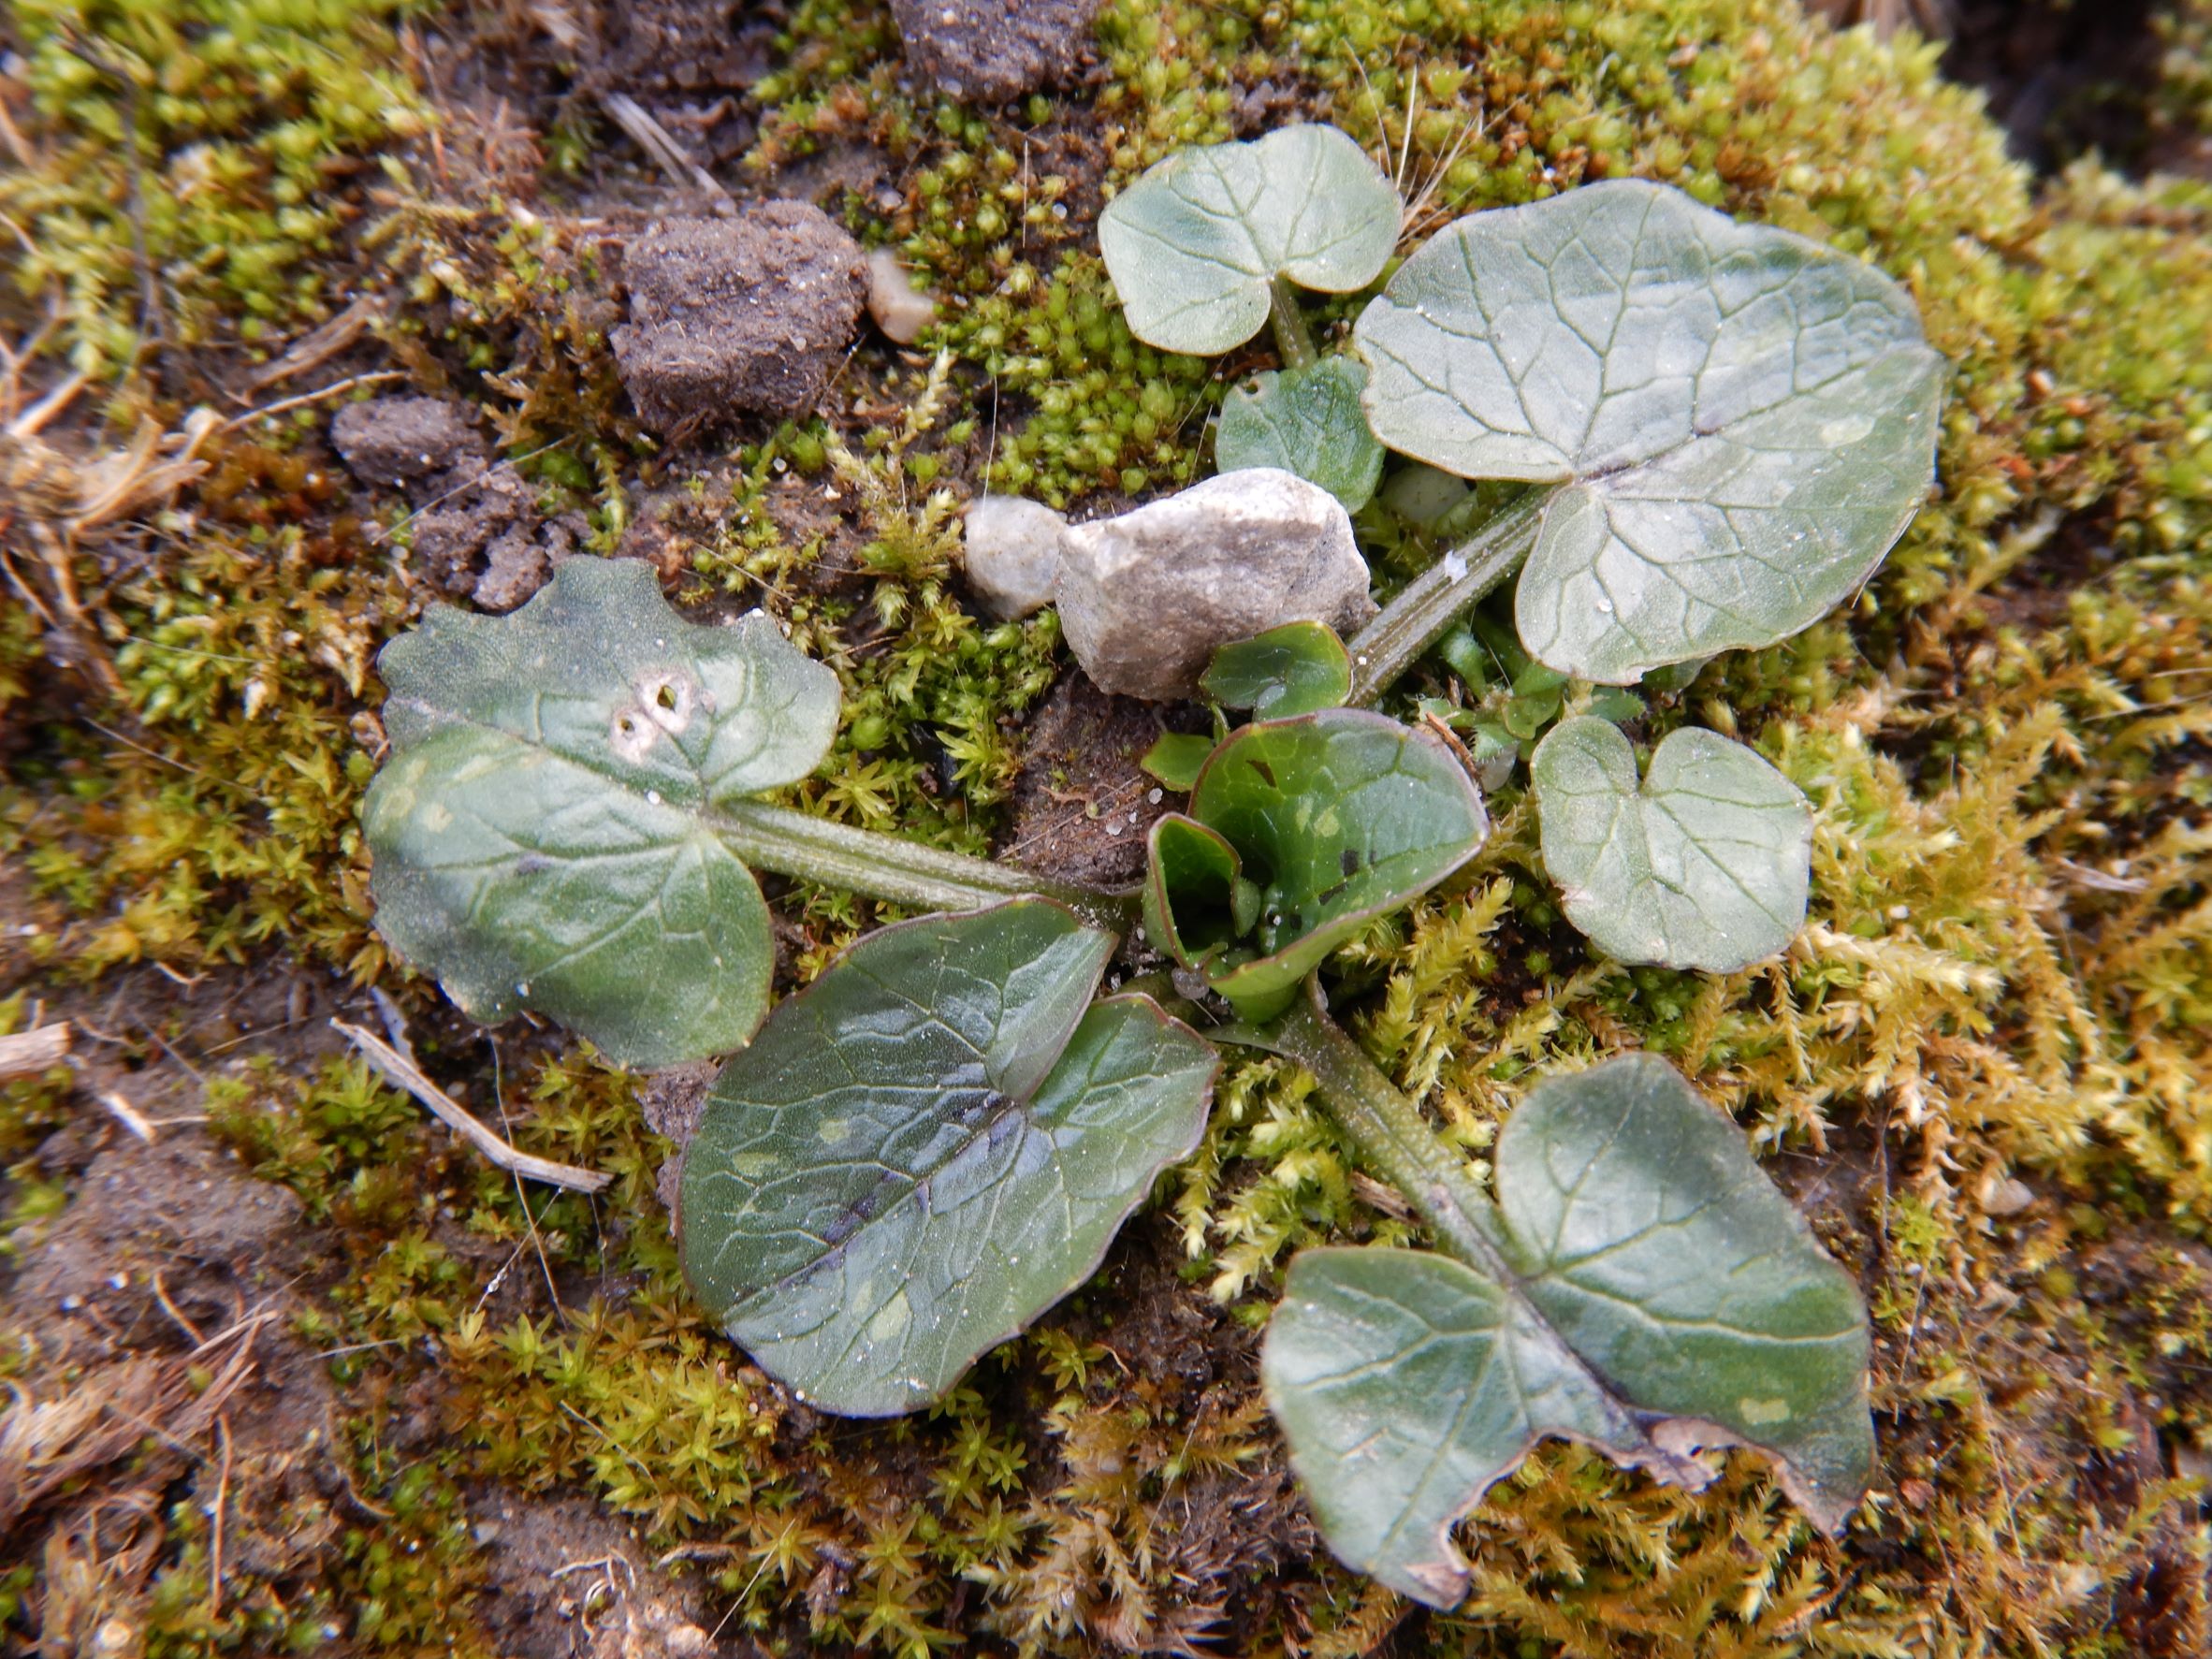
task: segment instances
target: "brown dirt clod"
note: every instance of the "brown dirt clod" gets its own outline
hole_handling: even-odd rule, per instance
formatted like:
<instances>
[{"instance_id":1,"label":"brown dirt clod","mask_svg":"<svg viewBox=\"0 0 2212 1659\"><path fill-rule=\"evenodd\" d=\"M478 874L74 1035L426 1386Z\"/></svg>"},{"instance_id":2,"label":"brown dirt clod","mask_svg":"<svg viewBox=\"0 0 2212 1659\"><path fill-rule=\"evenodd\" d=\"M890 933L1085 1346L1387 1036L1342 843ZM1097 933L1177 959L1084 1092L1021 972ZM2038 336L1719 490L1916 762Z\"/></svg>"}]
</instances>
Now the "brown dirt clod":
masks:
<instances>
[{"instance_id":1,"label":"brown dirt clod","mask_svg":"<svg viewBox=\"0 0 2212 1659\"><path fill-rule=\"evenodd\" d=\"M396 487L414 483L485 456L484 440L472 425L464 406L429 396L384 397L347 405L332 419L330 441L355 475L371 484Z\"/></svg>"},{"instance_id":2,"label":"brown dirt clod","mask_svg":"<svg viewBox=\"0 0 2212 1659\"><path fill-rule=\"evenodd\" d=\"M652 226L629 246L624 260L631 321L609 333L619 372L642 420L664 433L723 423L739 412L793 419L808 412L853 334L868 293L867 266L859 247L821 211L799 201L772 201L726 219L674 219Z\"/></svg>"},{"instance_id":3,"label":"brown dirt clod","mask_svg":"<svg viewBox=\"0 0 2212 1659\"><path fill-rule=\"evenodd\" d=\"M1090 39L1099 0L891 0L908 60L950 97L981 103L1003 103L1070 75Z\"/></svg>"}]
</instances>

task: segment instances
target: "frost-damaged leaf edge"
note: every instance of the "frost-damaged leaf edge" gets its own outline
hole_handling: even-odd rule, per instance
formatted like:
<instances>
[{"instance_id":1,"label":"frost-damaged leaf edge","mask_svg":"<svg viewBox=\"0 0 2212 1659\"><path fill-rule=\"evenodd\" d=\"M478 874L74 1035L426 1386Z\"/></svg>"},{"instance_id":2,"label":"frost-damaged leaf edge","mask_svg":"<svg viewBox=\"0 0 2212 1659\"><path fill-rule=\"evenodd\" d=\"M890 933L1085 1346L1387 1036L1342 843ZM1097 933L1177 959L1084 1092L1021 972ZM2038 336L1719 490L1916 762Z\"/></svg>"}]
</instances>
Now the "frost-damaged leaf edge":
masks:
<instances>
[{"instance_id":1,"label":"frost-damaged leaf edge","mask_svg":"<svg viewBox=\"0 0 2212 1659\"><path fill-rule=\"evenodd\" d=\"M1692 971L1732 974L1785 952L1802 928L1809 898L1813 818L1812 806L1793 781L1747 744L1700 727L1681 726L1660 740L1640 770L1629 739L1608 721L1584 715L1558 722L1537 746L1530 761L1530 787L1539 813L1539 845L1570 924L1614 959L1627 965L1657 965ZM1798 917L1783 935L1762 950L1719 953L1698 953L1665 937L1655 953L1623 939L1611 939L1598 893L1585 881L1571 885L1556 866L1546 810L1547 779L1555 779L1559 757L1575 745L1607 751L1590 756L1594 768L1615 788L1616 813L1637 816L1649 869L1651 834L1644 815L1654 804L1678 794L1662 766L1663 759L1681 762L1689 750L1708 745L1720 745L1735 764L1754 764L1762 782L1770 779L1789 790L1799 811L1795 837L1769 849L1777 865L1787 863L1787 874L1797 890ZM1705 842L1681 816L1667 815L1702 850ZM1655 870L1629 889L1661 884ZM1703 851L1706 860L1725 870L1728 862ZM1611 848L1609 841L1593 862L1602 862ZM1630 780L1624 791L1617 787L1623 776Z\"/></svg>"},{"instance_id":2,"label":"frost-damaged leaf edge","mask_svg":"<svg viewBox=\"0 0 2212 1659\"><path fill-rule=\"evenodd\" d=\"M1369 709L1334 707L1268 721L1255 721L1236 730L1214 750L1189 793L1194 819L1208 774L1243 742L1263 740L1252 735L1292 725L1356 722L1372 727L1388 727L1405 741L1429 748L1466 793L1475 831L1456 858L1418 886L1334 917L1271 953L1251 957L1208 978L1213 989L1241 1004L1250 1004L1246 1017L1265 1019L1279 1011L1307 974L1344 943L1375 920L1397 910L1457 873L1487 844L1492 826L1480 788L1446 745L1425 727L1410 727Z\"/></svg>"},{"instance_id":3,"label":"frost-damaged leaf edge","mask_svg":"<svg viewBox=\"0 0 2212 1659\"><path fill-rule=\"evenodd\" d=\"M1589 1446L1623 1469L1642 1469L1662 1482L1691 1492L1703 1491L1717 1477L1693 1457L1697 1450L1743 1448L1760 1452L1786 1495L1827 1535L1836 1536L1863 1499L1872 1476L1874 1455L1867 1371L1872 1338L1857 1281L1822 1245L1797 1209L1738 1142L1737 1151L1794 1222L1797 1238L1842 1288L1858 1311L1863 1355L1854 1404L1867 1425L1865 1463L1851 1492L1826 1495L1807 1481L1792 1461L1749 1436L1707 1419L1647 1410L1627 1400L1565 1340L1526 1288L1530 1279L1502 1259L1494 1273L1438 1253L1378 1245L1325 1246L1300 1252L1286 1273L1282 1301L1262 1348L1262 1391L1284 1435L1292 1468L1307 1495L1334 1492L1344 1473L1341 1460L1331 1456L1325 1467L1294 1441L1284 1410L1278 1332L1284 1329L1283 1313L1300 1294L1300 1280L1345 1262L1401 1258L1417 1272L1459 1275L1501 1297L1508 1313L1520 1313L1567 1360L1600 1404L1639 1437L1625 1447L1565 1429L1545 1428L1528 1433L1435 1527L1430 1559L1401 1563L1344 1554L1324 1524L1323 1538L1346 1564L1432 1608L1448 1611L1466 1597L1473 1567L1453 1540L1453 1533L1544 1439L1560 1439ZM1575 1073L1545 1080L1506 1124L1493 1156L1493 1180L1504 1174L1508 1132L1550 1088L1566 1089L1604 1072L1628 1068L1665 1073L1685 1106L1726 1121L1675 1068L1652 1055L1623 1055ZM1491 1226L1505 1225L1493 1207Z\"/></svg>"},{"instance_id":4,"label":"frost-damaged leaf edge","mask_svg":"<svg viewBox=\"0 0 2212 1659\"><path fill-rule=\"evenodd\" d=\"M891 1419L926 1408L947 1396L980 1359L1026 1330L1097 1272L1128 1220L1148 1199L1161 1173L1190 1155L1203 1138L1222 1062L1216 1047L1142 992L1126 992L1103 997L1087 997L1075 1005L1033 1087L1012 1101L1024 1114L1026 1133L1035 1130L1029 1109L1052 1087L1053 1078L1084 1026L1103 1011L1150 1015L1157 1041L1171 1043L1187 1040L1195 1058L1205 1058L1205 1078L1190 1106L1191 1130L1182 1142L1168 1148L1131 1188L1127 1203L1102 1230L1096 1253L1070 1273L1067 1282L1010 1328L975 1346L955 1372L935 1391L880 1405L840 1405L790 1375L729 1332L760 1367L817 1408L854 1419ZM814 992L858 950L884 935L982 918L1023 908L1058 910L1076 925L1070 936L1099 935L1106 943L1090 981L1093 990L1111 958L1115 938L1054 899L1027 895L971 910L941 912L904 920L866 934L845 948L817 978L778 1004L771 1017ZM727 1330L733 1310L712 1306L694 1283L685 1248L684 1213L690 1208L680 1191L676 1213L679 1267L689 1294ZM788 1283L819 1266L819 1259L778 1283Z\"/></svg>"},{"instance_id":5,"label":"frost-damaged leaf edge","mask_svg":"<svg viewBox=\"0 0 2212 1659\"><path fill-rule=\"evenodd\" d=\"M1132 334L1156 349L1189 355L1216 356L1246 342L1266 323L1271 302L1267 290L1278 275L1317 292L1351 293L1370 284L1388 263L1400 231L1403 210L1395 187L1355 139L1330 123L1298 123L1252 139L1186 148L1155 164L1105 205L1099 221L1099 248ZM1227 167L1251 166L1259 195L1270 191L1286 154L1308 164L1307 202L1318 194L1351 200L1343 180L1357 178L1360 191L1373 191L1363 211L1379 218L1387 209L1389 224L1361 227L1358 234L1375 239L1375 254L1341 270L1316 268L1322 256L1287 250L1271 269L1258 260L1230 264L1210 251L1201 256L1168 240L1147 222L1147 212L1159 196L1188 205L1177 186L1185 174L1210 170L1227 194ZM1162 248L1166 258L1212 267L1244 281L1221 287L1208 299L1157 303L1160 285L1140 275L1147 248ZM1232 219L1251 244L1250 211L1240 204ZM1334 168L1334 190L1320 190L1317 178L1324 168Z\"/></svg>"}]
</instances>

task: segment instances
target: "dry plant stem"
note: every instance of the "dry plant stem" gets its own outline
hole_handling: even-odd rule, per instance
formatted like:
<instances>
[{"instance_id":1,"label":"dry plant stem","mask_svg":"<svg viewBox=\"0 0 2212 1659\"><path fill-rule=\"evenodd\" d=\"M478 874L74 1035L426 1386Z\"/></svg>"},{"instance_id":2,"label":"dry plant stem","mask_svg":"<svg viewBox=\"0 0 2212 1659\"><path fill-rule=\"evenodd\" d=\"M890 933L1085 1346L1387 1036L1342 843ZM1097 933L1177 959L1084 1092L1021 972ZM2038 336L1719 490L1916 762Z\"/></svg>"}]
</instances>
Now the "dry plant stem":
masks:
<instances>
[{"instance_id":1,"label":"dry plant stem","mask_svg":"<svg viewBox=\"0 0 2212 1659\"><path fill-rule=\"evenodd\" d=\"M492 1164L519 1175L570 1190L596 1194L614 1178L608 1173L589 1171L519 1152L450 1098L398 1049L362 1027L333 1017L329 1024L356 1046L367 1062L391 1084L404 1090L467 1140Z\"/></svg>"},{"instance_id":2,"label":"dry plant stem","mask_svg":"<svg viewBox=\"0 0 2212 1659\"><path fill-rule=\"evenodd\" d=\"M70 1028L66 1022L58 1022L18 1034L0 1036L0 1082L40 1074L64 1062L70 1049Z\"/></svg>"},{"instance_id":3,"label":"dry plant stem","mask_svg":"<svg viewBox=\"0 0 2212 1659\"><path fill-rule=\"evenodd\" d=\"M1277 276L1270 286L1270 321L1279 355L1286 369L1304 368L1317 360L1317 353L1310 331L1296 298L1296 290L1286 278Z\"/></svg>"},{"instance_id":4,"label":"dry plant stem","mask_svg":"<svg viewBox=\"0 0 2212 1659\"><path fill-rule=\"evenodd\" d=\"M980 909L1023 895L1040 895L1066 905L1088 922L1127 936L1137 921L1138 894L1116 893L1054 880L1011 866L948 852L899 837L864 831L762 803L744 800L723 808L712 822L726 846L749 866L841 888L889 902L925 910Z\"/></svg>"},{"instance_id":5,"label":"dry plant stem","mask_svg":"<svg viewBox=\"0 0 2212 1659\"><path fill-rule=\"evenodd\" d=\"M1458 616L1509 576L1526 559L1553 489L1538 488L1517 497L1400 591L1346 647L1352 661L1349 705L1370 706L1425 651L1448 630Z\"/></svg>"},{"instance_id":6,"label":"dry plant stem","mask_svg":"<svg viewBox=\"0 0 2212 1659\"><path fill-rule=\"evenodd\" d=\"M1212 1034L1221 1040L1259 1047L1296 1062L1314 1075L1324 1105L1354 1142L1362 1158L1396 1186L1433 1230L1441 1249L1506 1284L1516 1280L1495 1225L1492 1205L1465 1174L1457 1157L1434 1132L1413 1100L1398 1090L1327 1012L1317 982L1309 982L1306 994L1274 1023L1259 1030L1240 1026L1217 1027Z\"/></svg>"}]
</instances>

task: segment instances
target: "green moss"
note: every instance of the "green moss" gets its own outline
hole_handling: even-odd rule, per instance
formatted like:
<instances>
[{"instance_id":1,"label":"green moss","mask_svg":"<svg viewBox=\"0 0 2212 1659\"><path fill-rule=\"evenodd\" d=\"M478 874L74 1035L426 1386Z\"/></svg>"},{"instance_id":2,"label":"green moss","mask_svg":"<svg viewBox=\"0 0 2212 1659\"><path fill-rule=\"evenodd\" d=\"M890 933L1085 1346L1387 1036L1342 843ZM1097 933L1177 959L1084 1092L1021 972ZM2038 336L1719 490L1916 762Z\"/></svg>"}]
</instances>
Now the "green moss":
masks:
<instances>
[{"instance_id":1,"label":"green moss","mask_svg":"<svg viewBox=\"0 0 2212 1659\"><path fill-rule=\"evenodd\" d=\"M335 186L364 151L426 129L426 109L399 62L390 24L405 0L162 0L129 7L98 0L18 0L13 14L37 123L28 134L32 164L0 174L0 210L39 231L14 269L19 293L35 306L51 288L65 296L65 340L76 366L99 378L133 363L150 340L187 347L227 340L252 342L322 306L325 282L314 262L333 253L354 210Z\"/></svg>"}]
</instances>

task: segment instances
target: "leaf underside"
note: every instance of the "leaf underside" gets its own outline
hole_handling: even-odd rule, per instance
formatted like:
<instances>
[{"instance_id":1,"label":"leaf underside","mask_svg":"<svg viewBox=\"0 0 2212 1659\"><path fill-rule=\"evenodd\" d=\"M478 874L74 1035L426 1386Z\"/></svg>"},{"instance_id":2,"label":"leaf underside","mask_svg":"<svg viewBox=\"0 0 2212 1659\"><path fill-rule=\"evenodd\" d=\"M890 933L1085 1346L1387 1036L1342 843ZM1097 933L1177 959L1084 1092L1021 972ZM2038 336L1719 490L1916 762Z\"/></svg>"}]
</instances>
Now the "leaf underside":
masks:
<instances>
[{"instance_id":1,"label":"leaf underside","mask_svg":"<svg viewBox=\"0 0 2212 1659\"><path fill-rule=\"evenodd\" d=\"M1542 854L1572 923L1618 961L1732 972L1784 950L1802 924L1809 892L1812 819L1804 795L1786 777L1744 745L1699 728L1680 728L1659 743L1639 787L1634 752L1626 737L1606 720L1584 717L1564 721L1546 736L1532 758L1531 774L1540 813Z\"/></svg>"},{"instance_id":2,"label":"leaf underside","mask_svg":"<svg viewBox=\"0 0 2212 1659\"><path fill-rule=\"evenodd\" d=\"M1368 377L1365 365L1354 358L1333 355L1301 368L1259 373L1250 388L1237 387L1225 398L1215 438L1215 465L1223 473L1250 468L1275 468L1290 472L1333 494L1349 512L1357 512L1375 494L1386 453L1369 427L1360 400Z\"/></svg>"},{"instance_id":3,"label":"leaf underside","mask_svg":"<svg viewBox=\"0 0 2212 1659\"><path fill-rule=\"evenodd\" d=\"M1404 264L1355 325L1355 342L1373 371L1365 402L1375 433L1389 446L1465 476L1560 484L1519 582L1516 622L1526 648L1554 669L1601 683L1627 683L1657 666L1739 647L1762 647L1801 630L1857 589L1900 534L1930 487L1945 361L1926 344L1911 296L1866 264L1770 226L1741 225L1666 186L1623 180L1588 185L1531 206L1473 214L1442 231Z\"/></svg>"},{"instance_id":4,"label":"leaf underside","mask_svg":"<svg viewBox=\"0 0 2212 1659\"><path fill-rule=\"evenodd\" d=\"M1273 279L1281 274L1307 289L1349 293L1377 276L1395 245L1402 210L1395 190L1356 141L1332 126L1304 124L1285 127L1251 143L1226 143L1181 151L1150 169L1105 208L1099 219L1099 244L1132 333L1162 350L1204 355L1225 352L1249 339L1267 320Z\"/></svg>"},{"instance_id":5,"label":"leaf underside","mask_svg":"<svg viewBox=\"0 0 2212 1659\"><path fill-rule=\"evenodd\" d=\"M1743 1443L1774 1455L1784 1488L1824 1529L1836 1530L1864 1492L1874 1453L1865 1381L1870 1341L1857 1291L1751 1158L1739 1131L1665 1062L1639 1055L1543 1084L1507 1122L1497 1145L1499 1272L1486 1272L1445 1257L1381 1247L1308 1250L1294 1260L1263 1350L1262 1378L1311 1506L1332 1550L1349 1564L1433 1607L1451 1608L1466 1594L1469 1568L1451 1540L1452 1526L1544 1436L1580 1438L1618 1462L1695 1490L1711 1478L1695 1448Z\"/></svg>"},{"instance_id":6,"label":"leaf underside","mask_svg":"<svg viewBox=\"0 0 2212 1659\"><path fill-rule=\"evenodd\" d=\"M1448 749L1432 735L1367 711L1335 708L1241 728L1217 749L1193 789L1189 815L1223 837L1239 853L1244 873L1261 889L1259 923L1254 938L1259 955L1215 977L1215 987L1233 1000L1259 1005L1288 994L1332 952L1377 916L1396 910L1451 874L1477 851L1490 828L1479 792Z\"/></svg>"},{"instance_id":7,"label":"leaf underside","mask_svg":"<svg viewBox=\"0 0 2212 1659\"><path fill-rule=\"evenodd\" d=\"M378 666L390 692L383 715L394 755L371 786L363 808L378 929L402 958L438 976L458 1005L487 1024L530 1007L582 1032L617 1062L648 1069L741 1047L765 1012L774 952L765 906L750 874L713 832L714 807L806 777L829 748L840 702L834 674L803 657L760 612L723 628L691 625L667 605L649 564L576 557L520 610L498 618L441 607L383 651Z\"/></svg>"},{"instance_id":8,"label":"leaf underside","mask_svg":"<svg viewBox=\"0 0 2212 1659\"><path fill-rule=\"evenodd\" d=\"M1014 1333L1086 1277L1160 1171L1196 1146L1217 1063L1213 1048L1142 997L1088 1002L1114 940L1048 900L1022 899L990 910L904 923L866 937L808 988L785 1000L712 1086L699 1133L686 1153L678 1207L681 1261L695 1294L759 1363L812 1404L844 1415L882 1416L912 1411L949 1391L977 1356Z\"/></svg>"}]
</instances>

